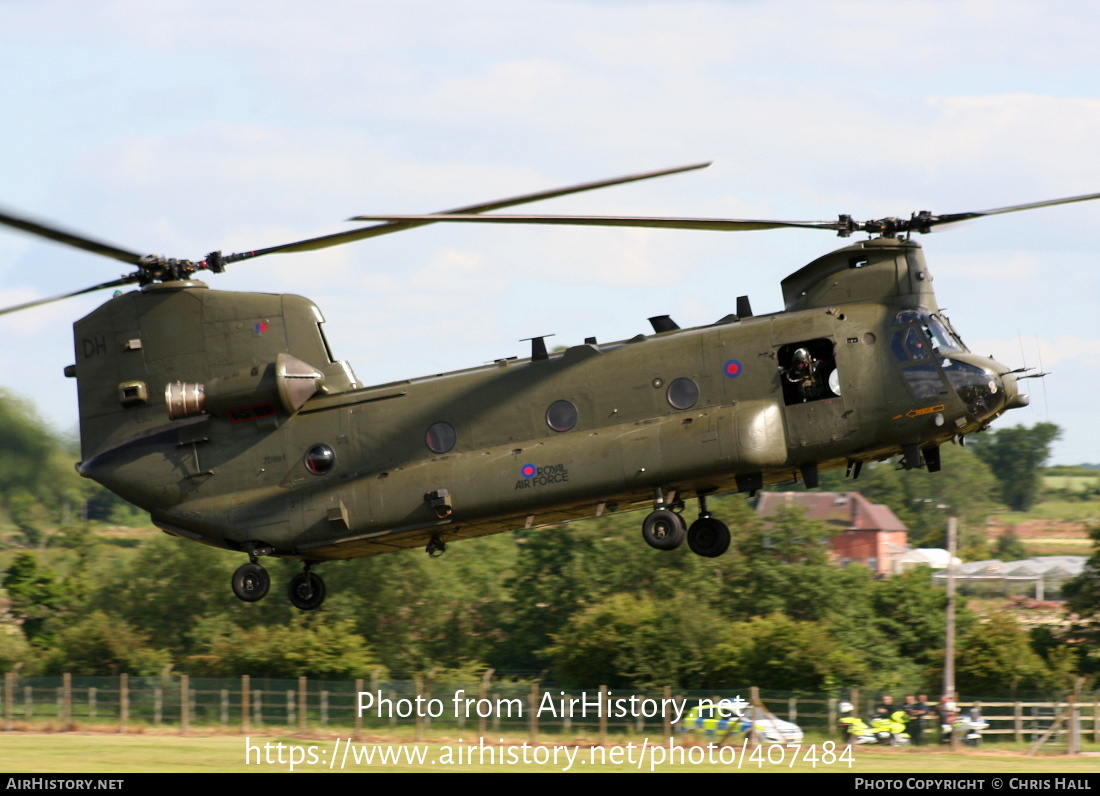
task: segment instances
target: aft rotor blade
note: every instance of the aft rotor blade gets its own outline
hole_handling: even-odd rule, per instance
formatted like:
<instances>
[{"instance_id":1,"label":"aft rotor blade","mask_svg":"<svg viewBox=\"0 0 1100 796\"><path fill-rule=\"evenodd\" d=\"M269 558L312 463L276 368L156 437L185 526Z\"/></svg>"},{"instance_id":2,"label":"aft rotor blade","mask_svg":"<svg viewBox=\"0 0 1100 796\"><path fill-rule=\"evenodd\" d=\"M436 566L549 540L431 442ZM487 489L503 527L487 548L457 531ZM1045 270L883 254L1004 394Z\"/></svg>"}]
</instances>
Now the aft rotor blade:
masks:
<instances>
[{"instance_id":1,"label":"aft rotor blade","mask_svg":"<svg viewBox=\"0 0 1100 796\"><path fill-rule=\"evenodd\" d=\"M52 225L13 215L4 211L0 211L0 223L31 234L87 251L109 257L133 265L139 265L144 256Z\"/></svg>"},{"instance_id":2,"label":"aft rotor blade","mask_svg":"<svg viewBox=\"0 0 1100 796\"><path fill-rule=\"evenodd\" d=\"M780 228L796 228L838 230L844 226L836 221L789 221L697 218L585 216L553 215L477 215L451 213L453 214L364 216L357 217L362 220L385 220L397 223L443 221L456 222L567 225L660 228L727 231L747 231Z\"/></svg>"},{"instance_id":3,"label":"aft rotor blade","mask_svg":"<svg viewBox=\"0 0 1100 796\"><path fill-rule=\"evenodd\" d=\"M321 249L426 225L443 219L433 216L422 216L400 221L375 225L368 227L318 237L253 251L224 256L227 263L274 253L281 253ZM709 161L690 165L591 182L456 208L449 214L474 214L596 189L709 167Z\"/></svg>"},{"instance_id":4,"label":"aft rotor blade","mask_svg":"<svg viewBox=\"0 0 1100 796\"><path fill-rule=\"evenodd\" d=\"M943 225L980 217L1064 204L1094 200L1100 198L1100 193L1063 198L974 212L938 215L932 216L930 220L930 225Z\"/></svg>"},{"instance_id":5,"label":"aft rotor blade","mask_svg":"<svg viewBox=\"0 0 1100 796\"><path fill-rule=\"evenodd\" d=\"M103 289L131 284L139 281L140 276L135 274L80 290L33 301L0 309L0 315L6 314L81 295Z\"/></svg>"}]
</instances>

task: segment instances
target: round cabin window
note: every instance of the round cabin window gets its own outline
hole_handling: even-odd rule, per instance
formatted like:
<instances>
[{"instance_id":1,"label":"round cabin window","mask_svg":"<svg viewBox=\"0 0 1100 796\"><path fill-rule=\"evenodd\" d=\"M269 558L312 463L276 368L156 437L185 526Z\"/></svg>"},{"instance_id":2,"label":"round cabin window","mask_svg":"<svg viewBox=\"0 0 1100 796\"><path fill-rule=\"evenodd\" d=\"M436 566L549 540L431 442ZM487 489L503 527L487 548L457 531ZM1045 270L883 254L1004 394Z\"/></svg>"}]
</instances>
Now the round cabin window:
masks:
<instances>
[{"instance_id":1,"label":"round cabin window","mask_svg":"<svg viewBox=\"0 0 1100 796\"><path fill-rule=\"evenodd\" d=\"M546 413L546 422L551 429L560 432L568 431L576 425L578 418L578 410L572 403L566 400L558 400L551 404Z\"/></svg>"},{"instance_id":2,"label":"round cabin window","mask_svg":"<svg viewBox=\"0 0 1100 796\"><path fill-rule=\"evenodd\" d=\"M699 391L697 384L690 378L682 377L674 380L669 386L667 393L667 400L675 409L684 410L691 408L698 401Z\"/></svg>"},{"instance_id":3,"label":"round cabin window","mask_svg":"<svg viewBox=\"0 0 1100 796\"><path fill-rule=\"evenodd\" d=\"M434 424L426 431L426 443L428 448L435 453L440 454L447 453L455 446L457 439L457 435L454 428L449 423L440 421Z\"/></svg>"},{"instance_id":4,"label":"round cabin window","mask_svg":"<svg viewBox=\"0 0 1100 796\"><path fill-rule=\"evenodd\" d=\"M322 475L328 472L335 466L336 455L332 448L326 444L319 444L314 446L306 453L304 461L307 468L310 472L316 475Z\"/></svg>"}]
</instances>

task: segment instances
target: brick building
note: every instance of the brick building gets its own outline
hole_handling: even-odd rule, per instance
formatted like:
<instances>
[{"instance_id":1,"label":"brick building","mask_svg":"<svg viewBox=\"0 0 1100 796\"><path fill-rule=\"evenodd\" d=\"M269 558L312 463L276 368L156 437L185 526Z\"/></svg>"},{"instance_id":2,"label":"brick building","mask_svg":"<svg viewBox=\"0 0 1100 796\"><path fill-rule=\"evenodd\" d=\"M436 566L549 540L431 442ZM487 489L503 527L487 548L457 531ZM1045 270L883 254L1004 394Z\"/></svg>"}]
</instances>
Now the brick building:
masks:
<instances>
[{"instance_id":1,"label":"brick building","mask_svg":"<svg viewBox=\"0 0 1100 796\"><path fill-rule=\"evenodd\" d=\"M755 510L765 519L783 506L797 506L804 510L808 518L822 522L835 530L830 539L832 557L841 567L851 563L862 563L873 572L886 576L894 574L894 561L907 551L907 528L887 506L872 503L857 492L836 493L822 492L761 492Z\"/></svg>"}]
</instances>

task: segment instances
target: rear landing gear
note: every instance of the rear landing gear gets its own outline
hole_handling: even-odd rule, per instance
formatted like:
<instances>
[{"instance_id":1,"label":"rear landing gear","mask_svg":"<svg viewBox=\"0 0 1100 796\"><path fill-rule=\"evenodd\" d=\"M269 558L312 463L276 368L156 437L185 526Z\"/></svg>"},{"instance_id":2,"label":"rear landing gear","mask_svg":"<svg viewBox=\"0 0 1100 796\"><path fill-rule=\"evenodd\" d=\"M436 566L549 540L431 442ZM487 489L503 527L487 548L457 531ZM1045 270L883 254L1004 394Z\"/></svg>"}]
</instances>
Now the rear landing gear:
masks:
<instances>
[{"instance_id":1,"label":"rear landing gear","mask_svg":"<svg viewBox=\"0 0 1100 796\"><path fill-rule=\"evenodd\" d=\"M303 571L292 577L288 587L288 597L293 606L303 611L312 611L320 607L326 598L326 589L324 581L317 575L309 570L311 565L307 563Z\"/></svg>"},{"instance_id":2,"label":"rear landing gear","mask_svg":"<svg viewBox=\"0 0 1100 796\"><path fill-rule=\"evenodd\" d=\"M257 563L252 562L241 565L234 573L232 577L232 588L235 595L241 600L248 603L256 602L265 597L269 590L270 584L270 577L265 568Z\"/></svg>"}]
</instances>

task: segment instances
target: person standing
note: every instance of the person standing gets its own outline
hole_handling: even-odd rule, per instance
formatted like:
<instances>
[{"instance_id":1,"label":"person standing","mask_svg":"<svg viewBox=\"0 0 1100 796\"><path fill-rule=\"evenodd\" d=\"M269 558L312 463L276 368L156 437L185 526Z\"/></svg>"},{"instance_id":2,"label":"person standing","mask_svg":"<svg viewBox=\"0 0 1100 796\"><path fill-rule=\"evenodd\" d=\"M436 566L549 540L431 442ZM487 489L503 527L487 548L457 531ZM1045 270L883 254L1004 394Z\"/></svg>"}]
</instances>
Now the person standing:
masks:
<instances>
[{"instance_id":1,"label":"person standing","mask_svg":"<svg viewBox=\"0 0 1100 796\"><path fill-rule=\"evenodd\" d=\"M893 703L892 696L888 695L883 695L881 702L875 709L875 718L889 719L891 715L896 709Z\"/></svg>"},{"instance_id":2,"label":"person standing","mask_svg":"<svg viewBox=\"0 0 1100 796\"><path fill-rule=\"evenodd\" d=\"M920 695L919 699L911 695L905 697L905 710L907 717L907 730L914 746L919 746L923 745L923 736L925 716L928 712L927 699L926 695Z\"/></svg>"},{"instance_id":3,"label":"person standing","mask_svg":"<svg viewBox=\"0 0 1100 796\"><path fill-rule=\"evenodd\" d=\"M940 730L940 735L939 740L940 744L950 744L957 707L951 700L950 695L942 695L934 710L937 717Z\"/></svg>"}]
</instances>

